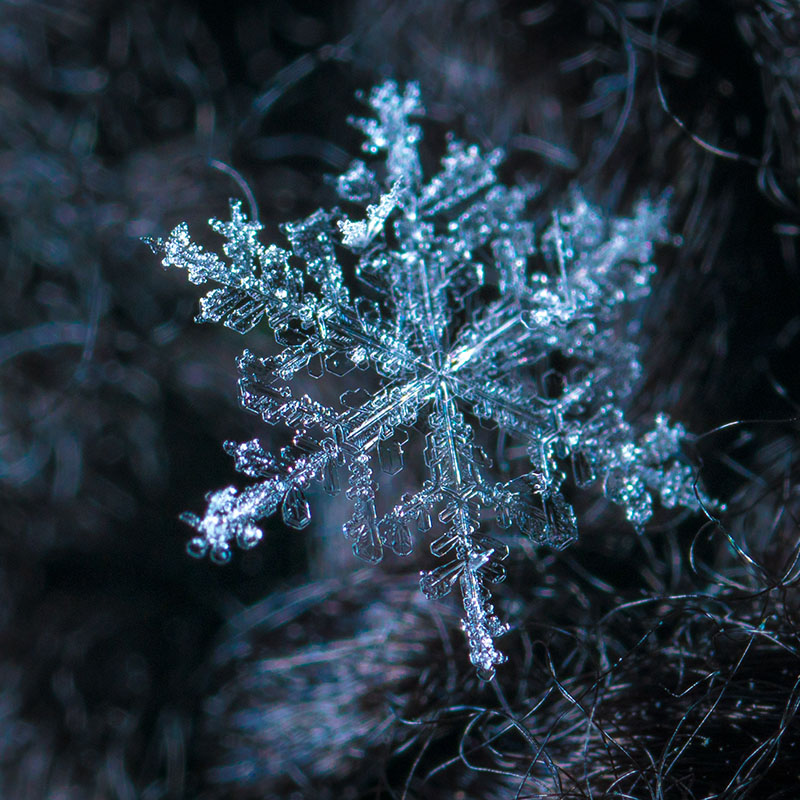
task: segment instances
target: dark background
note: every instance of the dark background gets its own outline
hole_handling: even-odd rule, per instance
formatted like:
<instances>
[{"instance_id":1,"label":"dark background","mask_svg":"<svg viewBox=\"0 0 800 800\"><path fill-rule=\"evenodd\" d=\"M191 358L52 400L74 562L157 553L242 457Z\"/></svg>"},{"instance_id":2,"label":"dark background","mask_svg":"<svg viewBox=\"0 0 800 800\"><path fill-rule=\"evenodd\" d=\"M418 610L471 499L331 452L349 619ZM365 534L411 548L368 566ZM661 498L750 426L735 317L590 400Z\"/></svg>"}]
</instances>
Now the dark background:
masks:
<instances>
[{"instance_id":1,"label":"dark background","mask_svg":"<svg viewBox=\"0 0 800 800\"><path fill-rule=\"evenodd\" d=\"M0 673L0 796L13 798L346 797L557 797L795 797L797 782L796 521L797 273L800 11L790 2L396 2L288 3L18 2L0 4ZM264 434L258 423L236 407L235 357L246 343L234 333L192 324L197 292L179 273L165 272L139 237L163 235L184 219L197 235L242 189L221 164L243 176L257 202L267 241L278 241L277 225L332 202L324 176L341 171L360 149L346 118L363 110L353 94L387 77L419 81L428 111L423 158L429 168L442 156L445 131L507 152L504 181L536 180L543 188L532 212L540 223L575 183L609 213L625 213L639 194L673 188L673 228L684 244L660 255L654 293L641 310L644 377L631 413L667 411L699 436L693 454L710 491L730 504L721 526L667 516L640 539L606 508L584 501L581 542L564 554L519 552L499 601L515 629L502 643L511 660L489 686L472 676L451 606L421 602L415 588L417 563L390 562L364 574L341 537L317 522L302 536L270 520L265 543L223 569L187 557L180 511L202 509L204 492L237 480L221 441ZM248 347L267 346L264 334L252 335Z\"/></svg>"}]
</instances>

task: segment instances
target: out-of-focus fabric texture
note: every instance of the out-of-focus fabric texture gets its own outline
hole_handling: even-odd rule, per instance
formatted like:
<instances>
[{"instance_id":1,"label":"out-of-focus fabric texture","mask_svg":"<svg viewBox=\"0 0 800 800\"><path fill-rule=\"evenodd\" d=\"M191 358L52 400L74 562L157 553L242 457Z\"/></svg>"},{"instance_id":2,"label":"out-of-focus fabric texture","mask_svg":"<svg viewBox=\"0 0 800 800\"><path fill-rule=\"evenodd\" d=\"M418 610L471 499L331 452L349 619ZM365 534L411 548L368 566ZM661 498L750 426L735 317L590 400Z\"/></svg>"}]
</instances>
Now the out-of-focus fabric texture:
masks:
<instances>
[{"instance_id":1,"label":"out-of-focus fabric texture","mask_svg":"<svg viewBox=\"0 0 800 800\"><path fill-rule=\"evenodd\" d=\"M0 8L0 794L12 798L515 798L795 798L798 778L797 414L800 58L800 12L786 0L499 2L495 0L198 3L5 1ZM673 189L671 227L683 242L660 256L658 280L637 324L645 372L631 411L645 416L664 408L698 434L693 453L710 493L729 503L719 522L669 517L637 538L602 504L583 497L581 542L562 553L528 550L514 558L496 603L512 626L503 648L514 655L489 685L476 680L452 624L457 608L424 601L402 560L360 573L341 534L319 522L300 534L272 522L264 543L222 569L187 558L179 511L202 506L204 490L234 480L222 440L266 435L259 421L237 409L234 362L243 344L233 332L193 325L195 294L180 277L163 271L139 237L163 235L184 219L198 232L236 196L256 205L268 242L278 239L277 223L308 214L332 196L324 176L341 171L358 152L353 93L387 78L419 81L429 111L422 161L438 163L447 131L508 153L503 182L536 181L544 209L557 205L574 182L609 213L622 212L641 193Z\"/></svg>"}]
</instances>

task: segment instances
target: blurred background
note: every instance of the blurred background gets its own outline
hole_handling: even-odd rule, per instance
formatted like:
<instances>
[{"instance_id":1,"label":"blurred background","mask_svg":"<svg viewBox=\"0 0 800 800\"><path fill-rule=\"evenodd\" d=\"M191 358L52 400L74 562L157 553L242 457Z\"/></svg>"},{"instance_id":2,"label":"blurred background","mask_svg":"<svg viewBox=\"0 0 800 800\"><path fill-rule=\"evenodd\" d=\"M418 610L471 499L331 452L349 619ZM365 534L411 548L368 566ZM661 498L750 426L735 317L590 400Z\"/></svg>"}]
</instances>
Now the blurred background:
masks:
<instances>
[{"instance_id":1,"label":"blurred background","mask_svg":"<svg viewBox=\"0 0 800 800\"><path fill-rule=\"evenodd\" d=\"M792 0L577 0L524 3L487 0L187 3L3 0L0 7L0 792L2 798L514 798L518 797L795 798L800 760L797 553L798 274L800 119L800 10ZM452 604L425 602L417 590L418 562L394 559L365 572L321 513L302 535L269 519L264 543L222 568L186 557L181 510L202 510L204 492L239 480L221 443L266 435L259 421L237 407L235 359L243 347L268 348L268 336L193 325L197 292L180 273L165 272L140 237L164 235L182 220L210 247L204 224L250 187L269 243L279 241L278 227L334 200L327 178L359 154L360 140L346 118L363 110L354 95L387 77L419 81L428 112L423 157L430 169L442 154L446 131L508 153L502 179L542 186L531 213L541 223L575 184L609 213L627 213L639 195L672 189L672 228L683 244L661 254L653 294L639 310L644 375L630 413L646 418L663 409L697 435L691 454L709 491L729 504L720 522L667 515L638 538L615 512L587 496L580 510L581 542L563 554L518 547L497 603L514 626L501 645L510 658L491 685L472 675Z\"/></svg>"}]
</instances>

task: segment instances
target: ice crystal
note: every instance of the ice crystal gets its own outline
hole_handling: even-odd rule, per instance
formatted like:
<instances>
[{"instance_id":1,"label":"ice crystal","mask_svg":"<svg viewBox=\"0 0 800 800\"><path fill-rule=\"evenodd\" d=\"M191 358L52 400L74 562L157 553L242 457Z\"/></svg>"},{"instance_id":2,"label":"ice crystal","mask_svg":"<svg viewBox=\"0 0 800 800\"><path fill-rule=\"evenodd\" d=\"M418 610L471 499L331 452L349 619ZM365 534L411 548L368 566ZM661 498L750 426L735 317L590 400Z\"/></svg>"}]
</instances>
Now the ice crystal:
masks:
<instances>
[{"instance_id":1,"label":"ice crystal","mask_svg":"<svg viewBox=\"0 0 800 800\"><path fill-rule=\"evenodd\" d=\"M258 481L241 491L231 487L210 494L205 516L183 515L199 534L188 545L192 554L227 562L233 542L251 548L263 535L257 523L280 509L285 524L302 530L312 518L306 491L315 481L334 494L345 471L352 516L342 529L358 557L376 563L387 546L400 556L410 553L414 537L433 528L430 551L445 563L421 574L421 591L435 599L460 586L471 661L486 679L504 659L493 641L508 628L494 613L486 583L503 580L508 544L487 534L493 523L558 549L577 538L576 515L561 489L570 473L579 488L601 482L605 496L622 507L637 530L651 517L654 494L666 506L697 507L692 470L679 456L684 430L659 414L651 431L634 431L620 403L641 373L636 348L621 320L620 307L648 294L654 245L668 241L665 199L639 202L631 218L608 218L576 192L567 208L556 211L539 239L524 216L533 188L501 186L496 175L502 152L485 153L451 138L439 172L425 183L418 150L422 130L409 119L423 113L417 86L385 82L367 98L375 115L352 123L363 132L372 165L357 160L335 183L339 197L358 213L319 210L306 219L282 227L290 247L265 246L257 239L261 226L232 201L230 222L211 220L211 228L225 238L225 260L193 243L185 223L154 245L165 265L186 268L191 282L218 284L201 301L197 322L219 322L243 334L265 319L280 347L277 355L262 359L246 349L239 359L241 403L269 423L288 425L293 442L273 455L257 441L225 444L239 471ZM424 456L424 478L381 510L388 492L378 486L375 469L394 476L403 469L403 452L412 452L414 433ZM288 383L308 383L299 373L332 381L357 369L365 373L331 405L292 391ZM496 443L501 464L494 468L481 443Z\"/></svg>"}]
</instances>

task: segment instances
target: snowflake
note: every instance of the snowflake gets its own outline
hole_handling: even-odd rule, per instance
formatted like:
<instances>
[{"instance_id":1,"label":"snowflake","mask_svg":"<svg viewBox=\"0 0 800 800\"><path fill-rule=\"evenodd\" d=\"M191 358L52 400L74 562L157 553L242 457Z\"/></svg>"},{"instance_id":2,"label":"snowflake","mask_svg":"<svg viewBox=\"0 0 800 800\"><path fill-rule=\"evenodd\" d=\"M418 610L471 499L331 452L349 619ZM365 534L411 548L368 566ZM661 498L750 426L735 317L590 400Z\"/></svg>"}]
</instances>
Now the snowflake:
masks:
<instances>
[{"instance_id":1,"label":"snowflake","mask_svg":"<svg viewBox=\"0 0 800 800\"><path fill-rule=\"evenodd\" d=\"M618 309L648 294L654 244L667 242L666 199L639 202L632 217L608 219L576 192L569 208L556 212L539 240L523 213L536 191L531 187L506 188L497 181L501 151L486 153L451 138L439 173L425 183L418 152L421 130L409 118L423 113L417 86L385 82L367 98L376 116L352 121L364 133L366 153L387 155L371 167L358 160L335 183L340 199L361 210L354 220L338 210L320 211L282 228L291 249L259 243L260 223L247 218L238 202L231 202L231 221L209 223L224 239L225 260L195 244L183 223L164 241L151 242L167 266L185 267L192 282L218 284L201 301L197 322L220 322L243 334L265 319L280 347L278 355L263 359L246 350L239 359L241 403L269 423L287 425L293 440L275 456L257 441L225 444L239 471L259 481L240 491L231 486L209 495L205 516L183 515L199 534L188 544L191 554L227 562L233 541L247 549L262 539L257 523L280 508L285 524L300 530L311 521L306 489L316 481L335 494L345 469L352 516L342 529L358 557L376 563L387 546L400 555L410 554L415 534L435 529L431 550L444 564L420 574L422 592L437 599L460 585L471 661L486 680L505 658L493 641L508 628L495 614L486 584L503 579L507 544L485 533L492 523L558 549L577 538L576 515L561 490L569 472L579 488L601 481L605 496L622 507L637 530L651 517L654 494L667 507L699 508L692 471L679 457L684 430L659 414L651 431L637 433L626 420L619 400L629 394L642 369ZM424 458L424 479L380 513L375 501L386 502L374 470L397 476L416 432ZM366 372L332 405L292 392L290 385L325 376L345 376L356 369ZM501 464L494 468L481 444L495 442Z\"/></svg>"}]
</instances>

